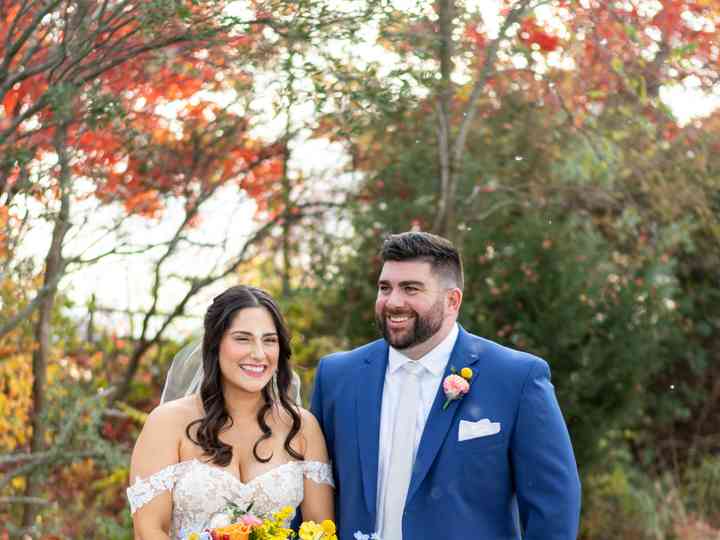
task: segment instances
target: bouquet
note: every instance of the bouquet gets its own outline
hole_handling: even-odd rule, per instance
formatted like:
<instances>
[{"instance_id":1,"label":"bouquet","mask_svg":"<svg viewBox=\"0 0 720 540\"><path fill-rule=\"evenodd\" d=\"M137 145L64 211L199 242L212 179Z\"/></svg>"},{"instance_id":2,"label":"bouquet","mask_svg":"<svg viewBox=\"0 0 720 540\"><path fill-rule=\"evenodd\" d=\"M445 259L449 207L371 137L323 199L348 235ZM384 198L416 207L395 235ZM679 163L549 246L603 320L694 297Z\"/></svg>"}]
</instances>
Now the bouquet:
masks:
<instances>
[{"instance_id":1,"label":"bouquet","mask_svg":"<svg viewBox=\"0 0 720 540\"><path fill-rule=\"evenodd\" d=\"M293 513L292 507L285 507L268 518L262 519L251 513L252 504L244 510L229 502L226 515L231 523L218 527L209 528L202 531L183 532L180 537L184 540L287 540L299 537L299 540L338 540L334 521L326 520L319 524L312 521L302 522L298 535L284 525Z\"/></svg>"}]
</instances>

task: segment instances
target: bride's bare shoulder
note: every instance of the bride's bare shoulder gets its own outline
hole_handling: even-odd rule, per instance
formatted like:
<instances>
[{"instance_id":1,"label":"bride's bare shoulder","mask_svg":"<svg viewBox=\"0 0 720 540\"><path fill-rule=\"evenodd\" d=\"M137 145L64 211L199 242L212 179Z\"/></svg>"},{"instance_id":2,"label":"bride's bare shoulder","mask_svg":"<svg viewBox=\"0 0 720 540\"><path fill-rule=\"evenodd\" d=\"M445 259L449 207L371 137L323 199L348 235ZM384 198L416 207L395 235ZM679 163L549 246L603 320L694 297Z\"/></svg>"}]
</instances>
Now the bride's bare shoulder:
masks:
<instances>
[{"instance_id":1,"label":"bride's bare shoulder","mask_svg":"<svg viewBox=\"0 0 720 540\"><path fill-rule=\"evenodd\" d=\"M144 429L158 429L164 432L180 430L183 432L189 423L201 416L201 408L197 396L192 395L161 404L151 411L146 420Z\"/></svg>"},{"instance_id":2,"label":"bride's bare shoulder","mask_svg":"<svg viewBox=\"0 0 720 540\"><path fill-rule=\"evenodd\" d=\"M131 458L131 478L141 477L145 478L159 471L168 466L179 462L181 457L181 446L185 436L185 431L188 424L197 417L197 405L192 397L175 400L160 405L150 412L138 437Z\"/></svg>"},{"instance_id":3,"label":"bride's bare shoulder","mask_svg":"<svg viewBox=\"0 0 720 540\"><path fill-rule=\"evenodd\" d=\"M310 411L301 407L298 407L298 411L301 419L301 428L300 432L304 438L308 440L311 443L320 439L324 440L324 438L319 424L316 418Z\"/></svg>"},{"instance_id":4,"label":"bride's bare shoulder","mask_svg":"<svg viewBox=\"0 0 720 540\"><path fill-rule=\"evenodd\" d=\"M298 411L301 418L301 433L304 444L303 450L305 455L305 460L315 460L324 462L328 461L325 439L318 421L311 412L299 406Z\"/></svg>"},{"instance_id":5,"label":"bride's bare shoulder","mask_svg":"<svg viewBox=\"0 0 720 540\"><path fill-rule=\"evenodd\" d=\"M302 425L303 430L315 431L320 429L319 423L313 414L308 410L302 407L297 407L297 411L301 419Z\"/></svg>"}]
</instances>

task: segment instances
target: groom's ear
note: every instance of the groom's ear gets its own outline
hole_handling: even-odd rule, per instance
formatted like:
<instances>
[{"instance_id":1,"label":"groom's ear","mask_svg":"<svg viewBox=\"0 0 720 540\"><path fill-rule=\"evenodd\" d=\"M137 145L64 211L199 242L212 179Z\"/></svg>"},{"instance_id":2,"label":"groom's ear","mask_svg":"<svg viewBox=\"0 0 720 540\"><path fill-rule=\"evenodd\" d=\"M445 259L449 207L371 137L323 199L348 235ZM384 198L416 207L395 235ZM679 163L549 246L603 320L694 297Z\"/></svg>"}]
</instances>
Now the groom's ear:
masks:
<instances>
[{"instance_id":1,"label":"groom's ear","mask_svg":"<svg viewBox=\"0 0 720 540\"><path fill-rule=\"evenodd\" d=\"M448 290L446 297L446 304L449 310L455 313L459 313L460 308L462 301L463 294L460 288L455 287Z\"/></svg>"}]
</instances>

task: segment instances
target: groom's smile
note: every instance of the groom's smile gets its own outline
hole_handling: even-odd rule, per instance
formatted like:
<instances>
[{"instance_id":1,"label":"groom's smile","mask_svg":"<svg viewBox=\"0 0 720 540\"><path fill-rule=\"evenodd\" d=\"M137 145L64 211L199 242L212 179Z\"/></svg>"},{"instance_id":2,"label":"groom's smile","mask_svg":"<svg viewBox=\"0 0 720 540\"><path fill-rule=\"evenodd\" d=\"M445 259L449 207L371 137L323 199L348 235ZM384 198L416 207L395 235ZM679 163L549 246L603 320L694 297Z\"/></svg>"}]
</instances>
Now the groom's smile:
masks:
<instances>
[{"instance_id":1,"label":"groom's smile","mask_svg":"<svg viewBox=\"0 0 720 540\"><path fill-rule=\"evenodd\" d=\"M384 317L385 321L384 327L391 337L389 340L391 343L400 340L402 335L406 334L413 331L415 326L416 314L412 313L398 314L386 313Z\"/></svg>"},{"instance_id":2,"label":"groom's smile","mask_svg":"<svg viewBox=\"0 0 720 540\"><path fill-rule=\"evenodd\" d=\"M394 315L390 314L386 318L390 325L391 329L397 329L406 328L413 317L410 315Z\"/></svg>"}]
</instances>

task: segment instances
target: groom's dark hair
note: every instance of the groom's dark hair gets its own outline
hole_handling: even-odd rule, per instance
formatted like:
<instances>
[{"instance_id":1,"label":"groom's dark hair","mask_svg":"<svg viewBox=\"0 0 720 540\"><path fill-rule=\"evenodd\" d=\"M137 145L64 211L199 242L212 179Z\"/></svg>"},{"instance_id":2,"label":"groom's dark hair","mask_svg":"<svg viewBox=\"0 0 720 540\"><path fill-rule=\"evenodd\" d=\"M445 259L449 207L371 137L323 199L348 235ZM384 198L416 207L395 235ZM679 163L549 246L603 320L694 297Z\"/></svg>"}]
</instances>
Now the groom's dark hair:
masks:
<instances>
[{"instance_id":1,"label":"groom's dark hair","mask_svg":"<svg viewBox=\"0 0 720 540\"><path fill-rule=\"evenodd\" d=\"M388 235L383 244L381 254L382 262L393 261L405 261L418 260L430 263L433 272L453 286L462 290L464 285L463 267L460 253L450 241L442 237L430 233L417 231L410 231L402 233Z\"/></svg>"}]
</instances>

